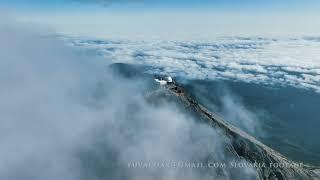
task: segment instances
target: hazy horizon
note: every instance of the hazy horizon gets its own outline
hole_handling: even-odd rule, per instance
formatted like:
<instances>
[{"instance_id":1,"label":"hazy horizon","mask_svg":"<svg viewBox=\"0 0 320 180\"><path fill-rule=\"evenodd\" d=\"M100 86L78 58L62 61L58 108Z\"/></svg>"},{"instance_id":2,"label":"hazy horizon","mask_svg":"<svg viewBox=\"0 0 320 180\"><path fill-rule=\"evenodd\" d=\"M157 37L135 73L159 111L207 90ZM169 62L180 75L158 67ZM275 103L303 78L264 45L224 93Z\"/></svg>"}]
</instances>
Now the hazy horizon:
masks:
<instances>
[{"instance_id":1,"label":"hazy horizon","mask_svg":"<svg viewBox=\"0 0 320 180\"><path fill-rule=\"evenodd\" d=\"M0 4L19 21L21 21L38 25L48 27L60 34L79 36L84 36L101 38L148 39L209 39L221 36L284 36L288 37L297 36L319 36L320 28L320 22L314 20L320 18L320 13L317 12L320 3L312 0L302 2L285 0L277 1L249 0L239 1L231 0L223 1L219 0L211 2L203 0L198 2L174 0L176 1L104 1L88 1L84 0L78 1L46 1L42 2L35 0L28 3L16 0L11 2L4 1Z\"/></svg>"}]
</instances>

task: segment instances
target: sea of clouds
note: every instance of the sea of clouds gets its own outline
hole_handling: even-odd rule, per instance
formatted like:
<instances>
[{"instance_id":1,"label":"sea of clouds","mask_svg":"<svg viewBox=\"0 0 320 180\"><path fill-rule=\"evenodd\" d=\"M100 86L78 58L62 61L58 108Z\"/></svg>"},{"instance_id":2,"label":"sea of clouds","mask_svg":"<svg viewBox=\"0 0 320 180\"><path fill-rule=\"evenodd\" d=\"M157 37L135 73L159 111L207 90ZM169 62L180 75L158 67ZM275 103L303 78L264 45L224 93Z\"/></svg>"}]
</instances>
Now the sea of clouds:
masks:
<instances>
[{"instance_id":1,"label":"sea of clouds","mask_svg":"<svg viewBox=\"0 0 320 180\"><path fill-rule=\"evenodd\" d=\"M152 40L148 41L112 40L103 40L80 38L70 38L65 38L72 46L81 46L103 56L108 60L112 59L113 62L123 62L127 63L148 65L152 67L151 73L158 72L183 77L190 79L207 79L212 80L223 79L268 85L285 86L290 85L298 88L309 89L320 93L320 39L316 37L284 38L265 38L255 37L251 38L237 37L222 37L215 40L207 41L170 41Z\"/></svg>"}]
</instances>

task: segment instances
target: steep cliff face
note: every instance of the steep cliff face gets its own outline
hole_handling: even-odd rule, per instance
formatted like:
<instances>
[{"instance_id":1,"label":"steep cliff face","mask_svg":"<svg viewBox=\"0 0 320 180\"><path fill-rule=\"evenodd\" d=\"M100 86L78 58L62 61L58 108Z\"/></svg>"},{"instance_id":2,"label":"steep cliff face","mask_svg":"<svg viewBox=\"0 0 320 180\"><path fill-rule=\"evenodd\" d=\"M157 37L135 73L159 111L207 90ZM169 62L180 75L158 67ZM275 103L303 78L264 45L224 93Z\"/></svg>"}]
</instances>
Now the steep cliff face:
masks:
<instances>
[{"instance_id":1,"label":"steep cliff face","mask_svg":"<svg viewBox=\"0 0 320 180\"><path fill-rule=\"evenodd\" d=\"M162 92L152 93L148 95L148 98L155 96L177 97L179 100L188 111L192 111L212 126L220 130L231 140L228 149L234 156L251 163L254 168L258 171L259 178L265 180L316 180L320 179L320 171L318 168L294 162L254 138L226 121L215 113L211 112L188 95L186 91L181 88L178 84L174 83L163 86L165 87Z\"/></svg>"}]
</instances>

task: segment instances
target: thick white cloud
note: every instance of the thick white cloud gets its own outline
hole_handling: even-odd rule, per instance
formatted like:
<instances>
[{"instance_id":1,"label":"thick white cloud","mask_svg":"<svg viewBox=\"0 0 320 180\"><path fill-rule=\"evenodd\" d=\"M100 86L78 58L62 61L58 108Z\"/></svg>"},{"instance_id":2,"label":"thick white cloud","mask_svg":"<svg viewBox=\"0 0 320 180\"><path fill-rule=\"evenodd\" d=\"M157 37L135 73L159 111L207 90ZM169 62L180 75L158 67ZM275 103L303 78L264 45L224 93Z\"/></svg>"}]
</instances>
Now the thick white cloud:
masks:
<instances>
[{"instance_id":1,"label":"thick white cloud","mask_svg":"<svg viewBox=\"0 0 320 180\"><path fill-rule=\"evenodd\" d=\"M162 72L189 78L202 79L228 79L265 84L291 85L296 87L316 90L320 92L320 50L320 42L315 38L284 39L284 38L275 39L261 38L221 38L211 41L110 41L106 40L99 43L93 41L89 41L77 39L72 39L73 45L96 49L104 56L108 59L111 58L116 62L124 62L141 64L153 66L155 68L161 68Z\"/></svg>"},{"instance_id":2,"label":"thick white cloud","mask_svg":"<svg viewBox=\"0 0 320 180\"><path fill-rule=\"evenodd\" d=\"M116 179L211 179L218 174L214 169L167 168L163 169L153 168L128 168L127 163L132 162L178 162L183 161L190 162L197 161L201 162L211 158L218 162L235 160L224 152L226 140L217 131L206 125L198 123L173 104L154 106L147 104L141 93L144 81L131 82L117 77L105 69L108 63L87 55L83 52L66 46L63 42L47 36L41 31L35 31L36 27L28 27L14 23L7 19L0 19L0 85L0 140L1 144L0 153L0 180L43 180ZM256 177L255 171L251 168L245 169L223 169L218 173L227 179L234 177Z\"/></svg>"}]
</instances>

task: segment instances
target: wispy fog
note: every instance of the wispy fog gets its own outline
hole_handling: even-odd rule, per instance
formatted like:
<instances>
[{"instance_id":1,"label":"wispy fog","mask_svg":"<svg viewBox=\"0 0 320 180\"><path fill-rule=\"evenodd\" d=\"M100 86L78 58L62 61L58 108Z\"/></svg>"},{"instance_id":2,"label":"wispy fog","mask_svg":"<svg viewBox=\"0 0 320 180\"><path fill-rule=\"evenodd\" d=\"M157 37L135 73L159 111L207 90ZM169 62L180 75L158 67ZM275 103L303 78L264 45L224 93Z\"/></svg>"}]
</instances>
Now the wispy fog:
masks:
<instances>
[{"instance_id":1,"label":"wispy fog","mask_svg":"<svg viewBox=\"0 0 320 180\"><path fill-rule=\"evenodd\" d=\"M222 107L222 112L221 112L225 118L234 124L238 127L240 127L250 134L258 134L262 136L263 133L261 129L261 122L259 121L259 117L253 112L246 107L243 103L240 97L238 97L229 92L223 96L221 97Z\"/></svg>"},{"instance_id":2,"label":"wispy fog","mask_svg":"<svg viewBox=\"0 0 320 180\"><path fill-rule=\"evenodd\" d=\"M7 180L32 180L127 179L210 179L219 175L227 179L233 179L237 177L255 178L256 174L253 169L247 168L238 169L190 168L129 168L127 163L136 162L172 162L185 161L200 162L215 161L220 162L237 161L230 154L226 153L225 144L229 141L220 134L206 125L198 123L174 104L168 103L158 106L148 104L141 93L143 86L143 81L133 82L116 77L107 70L108 61L102 60L75 49L70 48L52 37L48 33L33 27L17 24L11 20L2 18L0 22L0 114L0 179Z\"/></svg>"}]
</instances>

